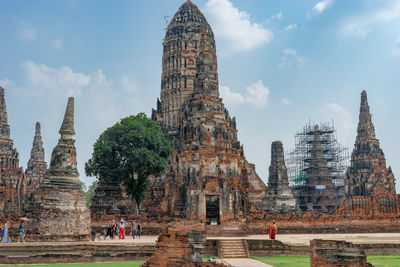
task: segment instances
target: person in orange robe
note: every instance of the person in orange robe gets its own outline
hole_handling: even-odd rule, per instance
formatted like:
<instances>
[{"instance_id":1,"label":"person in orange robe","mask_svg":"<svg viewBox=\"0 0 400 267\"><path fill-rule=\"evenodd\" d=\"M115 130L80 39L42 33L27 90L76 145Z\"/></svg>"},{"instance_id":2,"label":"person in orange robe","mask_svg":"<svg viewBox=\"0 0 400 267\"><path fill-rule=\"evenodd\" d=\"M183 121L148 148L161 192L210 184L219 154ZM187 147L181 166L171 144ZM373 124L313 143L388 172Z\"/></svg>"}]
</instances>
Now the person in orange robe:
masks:
<instances>
[{"instance_id":1,"label":"person in orange robe","mask_svg":"<svg viewBox=\"0 0 400 267\"><path fill-rule=\"evenodd\" d=\"M272 224L269 225L269 229L268 230L269 234L269 238L271 239L275 239L275 236L277 232L277 227L275 223L275 221L273 221Z\"/></svg>"}]
</instances>

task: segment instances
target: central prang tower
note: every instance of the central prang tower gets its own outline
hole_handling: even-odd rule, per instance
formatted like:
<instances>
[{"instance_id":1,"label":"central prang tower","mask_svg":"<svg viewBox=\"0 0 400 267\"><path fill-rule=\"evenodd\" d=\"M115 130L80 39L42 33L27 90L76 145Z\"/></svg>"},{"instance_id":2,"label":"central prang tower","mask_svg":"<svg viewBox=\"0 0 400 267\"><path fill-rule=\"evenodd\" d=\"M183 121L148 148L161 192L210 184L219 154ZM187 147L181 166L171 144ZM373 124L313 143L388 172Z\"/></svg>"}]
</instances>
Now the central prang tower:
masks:
<instances>
[{"instance_id":1,"label":"central prang tower","mask_svg":"<svg viewBox=\"0 0 400 267\"><path fill-rule=\"evenodd\" d=\"M206 41L213 60L212 64L217 74L217 62L214 35L210 26L201 12L191 1L186 1L179 9L171 20L167 29L163 44L161 87L160 99L157 100L157 109L152 111L152 118L160 124L165 135L168 139L175 140L179 135L179 112L184 102L193 91L194 87L194 82L197 71L197 63L200 52L200 40L202 37Z\"/></svg>"},{"instance_id":2,"label":"central prang tower","mask_svg":"<svg viewBox=\"0 0 400 267\"><path fill-rule=\"evenodd\" d=\"M179 217L189 219L199 220L212 226L219 225L223 228L229 224L229 231L240 232L243 222L254 214L261 217L262 201L267 188L255 171L254 165L247 162L242 146L237 137L236 120L230 116L219 95L216 48L213 32L200 10L190 1L186 1L175 14L166 31L163 50L160 100L157 101L157 109L152 111L152 118L160 124L165 136L173 142L173 149L165 175L161 177L153 177L148 196L143 206L148 215L163 218ZM239 224L232 227L232 223Z\"/></svg>"}]
</instances>

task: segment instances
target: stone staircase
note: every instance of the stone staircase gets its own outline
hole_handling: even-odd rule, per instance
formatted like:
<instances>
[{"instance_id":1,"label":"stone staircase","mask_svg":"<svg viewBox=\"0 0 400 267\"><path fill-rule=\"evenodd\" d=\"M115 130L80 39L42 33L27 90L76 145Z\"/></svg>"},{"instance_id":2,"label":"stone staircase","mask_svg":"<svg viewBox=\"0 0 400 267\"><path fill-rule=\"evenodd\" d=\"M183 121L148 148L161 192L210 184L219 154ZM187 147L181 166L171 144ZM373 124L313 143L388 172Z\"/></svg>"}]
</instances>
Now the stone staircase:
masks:
<instances>
[{"instance_id":1,"label":"stone staircase","mask_svg":"<svg viewBox=\"0 0 400 267\"><path fill-rule=\"evenodd\" d=\"M224 240L219 240L218 252L218 256L222 258L248 258L250 257L246 239L226 239Z\"/></svg>"}]
</instances>

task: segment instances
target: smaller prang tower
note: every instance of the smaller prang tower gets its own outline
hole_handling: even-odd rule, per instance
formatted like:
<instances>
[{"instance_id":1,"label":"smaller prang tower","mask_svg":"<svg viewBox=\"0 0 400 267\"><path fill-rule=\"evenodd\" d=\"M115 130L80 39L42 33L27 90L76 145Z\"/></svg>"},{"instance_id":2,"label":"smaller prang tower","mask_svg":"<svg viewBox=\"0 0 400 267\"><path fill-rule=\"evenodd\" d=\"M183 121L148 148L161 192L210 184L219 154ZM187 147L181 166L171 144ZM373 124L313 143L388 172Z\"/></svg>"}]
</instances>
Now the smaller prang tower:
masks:
<instances>
[{"instance_id":1,"label":"smaller prang tower","mask_svg":"<svg viewBox=\"0 0 400 267\"><path fill-rule=\"evenodd\" d=\"M31 153L30 154L30 158L27 164L27 168L25 171L26 188L25 203L26 206L30 195L39 189L39 185L43 182L44 178L47 168L47 164L45 160L45 152L43 146L42 138L41 133L41 126L39 122L36 122L35 129L35 133L32 145Z\"/></svg>"},{"instance_id":2,"label":"smaller prang tower","mask_svg":"<svg viewBox=\"0 0 400 267\"><path fill-rule=\"evenodd\" d=\"M269 169L269 174L268 187L265 196L263 200L263 210L266 210L268 212L287 212L296 210L296 200L293 195L292 191L289 187L287 167L286 168L284 157L283 145L281 141L273 141L271 147L271 163Z\"/></svg>"},{"instance_id":3,"label":"smaller prang tower","mask_svg":"<svg viewBox=\"0 0 400 267\"><path fill-rule=\"evenodd\" d=\"M28 236L33 235L36 240L45 239L60 241L88 240L90 232L90 213L87 209L85 195L82 188L77 167L75 141L72 137L75 133L74 128L74 98L70 96L66 109L63 122L59 132L61 136L56 147L53 150L49 169L46 172L45 177L38 190L32 195L31 202L27 209L27 215L31 220L28 227Z\"/></svg>"},{"instance_id":4,"label":"smaller prang tower","mask_svg":"<svg viewBox=\"0 0 400 267\"><path fill-rule=\"evenodd\" d=\"M391 167L386 168L386 161L385 156L380 146L379 140L375 137L375 129L371 119L370 109L368 103L366 90L361 92L361 101L358 128L357 129L357 135L353 151L351 157L351 166L347 169L345 181L346 195L347 197L358 196L368 196L391 195L395 195L395 179L391 169Z\"/></svg>"}]
</instances>

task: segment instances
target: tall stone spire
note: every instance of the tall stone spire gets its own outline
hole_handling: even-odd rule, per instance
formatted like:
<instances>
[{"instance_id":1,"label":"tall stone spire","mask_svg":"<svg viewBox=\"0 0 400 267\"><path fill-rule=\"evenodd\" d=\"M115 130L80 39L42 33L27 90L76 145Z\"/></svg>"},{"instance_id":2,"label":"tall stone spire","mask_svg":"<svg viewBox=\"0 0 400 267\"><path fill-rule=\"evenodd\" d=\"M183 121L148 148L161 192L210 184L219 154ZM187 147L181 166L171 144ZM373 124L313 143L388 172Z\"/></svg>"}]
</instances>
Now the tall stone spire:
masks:
<instances>
[{"instance_id":1,"label":"tall stone spire","mask_svg":"<svg viewBox=\"0 0 400 267\"><path fill-rule=\"evenodd\" d=\"M7 121L7 114L5 98L5 92L4 88L0 87L0 166L1 170L0 175L0 214L7 216L13 215L18 216L22 210L23 196L25 192L25 184L22 167L19 167L19 155L16 148L13 147L14 143L10 136L10 127Z\"/></svg>"},{"instance_id":2,"label":"tall stone spire","mask_svg":"<svg viewBox=\"0 0 400 267\"><path fill-rule=\"evenodd\" d=\"M74 128L74 97L69 97L63 121L59 132L61 135L57 145L54 149L52 155L50 165L48 172L49 176L61 176L65 177L78 178L79 174L77 168L76 149L74 145L75 141L72 137L75 133Z\"/></svg>"},{"instance_id":3,"label":"tall stone spire","mask_svg":"<svg viewBox=\"0 0 400 267\"><path fill-rule=\"evenodd\" d=\"M32 145L31 153L30 154L30 158L27 165L27 169L25 171L25 178L27 183L26 190L26 196L25 201L28 201L30 195L37 190L41 182L43 181L45 173L47 169L47 164L45 161L45 152L43 146L42 138L41 133L41 127L39 122L36 122L35 129L35 133Z\"/></svg>"},{"instance_id":4,"label":"tall stone spire","mask_svg":"<svg viewBox=\"0 0 400 267\"><path fill-rule=\"evenodd\" d=\"M285 164L284 156L283 145L281 141L274 141L271 145L271 162L269 168L269 173L268 186L266 194L263 200L263 209L269 212L286 212L295 210L297 208L296 201L290 188L289 188L287 168Z\"/></svg>"},{"instance_id":5,"label":"tall stone spire","mask_svg":"<svg viewBox=\"0 0 400 267\"><path fill-rule=\"evenodd\" d=\"M369 140L374 142L378 142L378 140L376 140L375 133L375 129L371 119L370 109L368 104L367 95L366 91L364 89L361 94L361 100L359 117L359 121L357 131L357 140L360 141L365 140Z\"/></svg>"},{"instance_id":6,"label":"tall stone spire","mask_svg":"<svg viewBox=\"0 0 400 267\"><path fill-rule=\"evenodd\" d=\"M5 138L9 139L10 137L10 127L8 124L6 105L5 99L5 95L4 88L0 87L0 138Z\"/></svg>"},{"instance_id":7,"label":"tall stone spire","mask_svg":"<svg viewBox=\"0 0 400 267\"><path fill-rule=\"evenodd\" d=\"M386 161L384 153L380 147L380 143L375 134L375 129L371 119L370 109L368 104L366 91L362 91L360 108L359 121L357 131L357 135L353 151L351 157L351 166L347 169L345 181L346 194L348 197L355 196L365 196L385 194L395 195L395 179L390 167L386 168Z\"/></svg>"},{"instance_id":8,"label":"tall stone spire","mask_svg":"<svg viewBox=\"0 0 400 267\"><path fill-rule=\"evenodd\" d=\"M72 135L75 135L74 126L74 99L73 97L69 97L65 113L63 121L60 129L59 132L62 136L65 135L69 138L72 138Z\"/></svg>"},{"instance_id":9,"label":"tall stone spire","mask_svg":"<svg viewBox=\"0 0 400 267\"><path fill-rule=\"evenodd\" d=\"M190 1L185 1L171 20L167 28L163 44L161 87L160 102L157 106L157 110L153 110L152 114L152 118L158 122L167 138L172 139L179 139L179 113L184 102L193 91L194 87L194 81L196 77L198 61L200 54L201 46L201 42L209 42L216 63L215 45L214 36L211 28L206 19L197 6Z\"/></svg>"}]
</instances>

